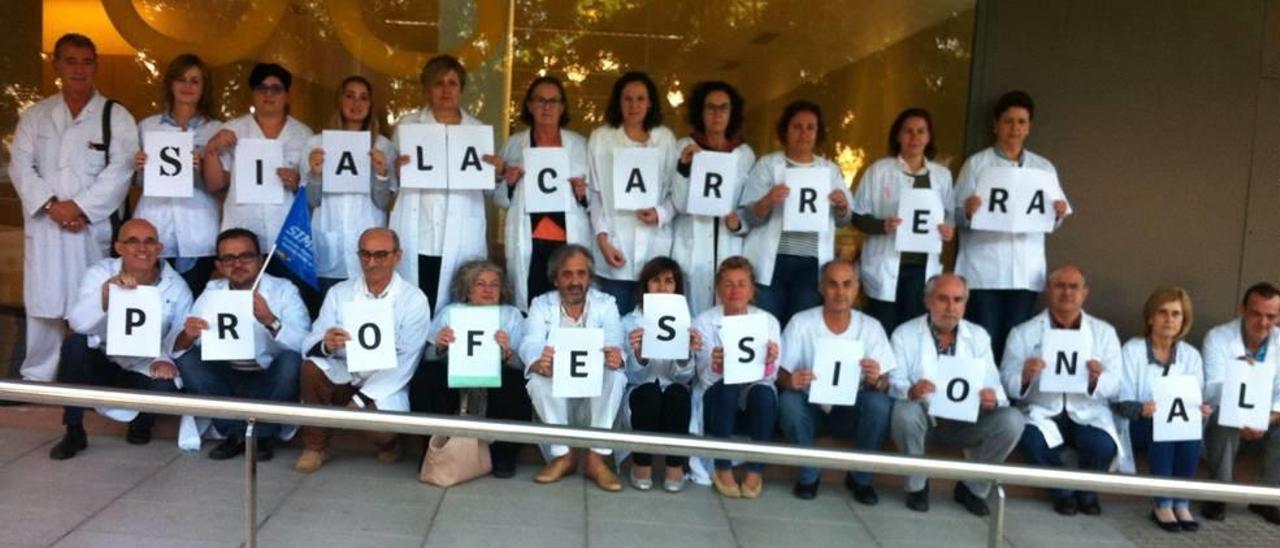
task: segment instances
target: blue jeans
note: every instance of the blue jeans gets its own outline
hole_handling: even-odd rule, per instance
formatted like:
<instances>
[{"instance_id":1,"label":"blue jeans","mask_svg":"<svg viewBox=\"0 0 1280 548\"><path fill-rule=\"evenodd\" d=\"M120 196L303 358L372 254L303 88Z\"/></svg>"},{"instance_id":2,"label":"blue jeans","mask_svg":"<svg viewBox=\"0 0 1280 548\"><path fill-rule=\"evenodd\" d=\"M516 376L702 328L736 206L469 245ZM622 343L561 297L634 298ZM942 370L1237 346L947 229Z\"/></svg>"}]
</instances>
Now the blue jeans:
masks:
<instances>
[{"instance_id":1,"label":"blue jeans","mask_svg":"<svg viewBox=\"0 0 1280 548\"><path fill-rule=\"evenodd\" d=\"M813 445L815 436L824 431L834 436L855 438L855 448L861 451L881 451L887 438L893 401L887 394L871 389L864 388L859 390L855 406L833 406L829 414L824 412L820 406L808 403L808 393L788 390L782 392L779 399L781 429L789 442L806 447ZM797 482L801 484L811 484L819 480L819 469L811 467L801 467ZM851 472L852 480L860 486L870 486L872 475L866 472Z\"/></svg>"},{"instance_id":2,"label":"blue jeans","mask_svg":"<svg viewBox=\"0 0 1280 548\"><path fill-rule=\"evenodd\" d=\"M1028 422L1021 437L1020 446L1024 456L1030 463L1042 466L1062 467L1061 450L1065 447L1076 448L1080 469L1106 472L1117 454L1117 447L1114 441L1106 431L1091 426L1078 424L1071 420L1064 412L1054 419L1062 436L1063 444L1055 448L1049 448L1039 428ZM1096 492L1051 489L1050 492L1055 500L1070 497L1074 493L1086 501L1097 500Z\"/></svg>"},{"instance_id":3,"label":"blue jeans","mask_svg":"<svg viewBox=\"0 0 1280 548\"><path fill-rule=\"evenodd\" d=\"M763 385L744 385L740 384L728 385L719 380L704 393L704 420L709 437L728 438L735 433L746 432L753 441L771 441L776 423L778 408L778 397L771 387ZM739 410L739 403L742 390L749 387L745 414ZM723 470L731 468L731 461L726 459L715 459L716 470ZM760 473L764 467L764 463L747 463L747 469L752 472ZM744 415L745 420L739 421L740 415ZM747 428L739 428L744 423Z\"/></svg>"},{"instance_id":4,"label":"blue jeans","mask_svg":"<svg viewBox=\"0 0 1280 548\"><path fill-rule=\"evenodd\" d=\"M983 327L990 335L993 354L996 364L1000 366L1007 337L1012 328L1031 318L1034 314L1039 293L1026 290L990 290L976 289L971 291L967 304L965 318Z\"/></svg>"},{"instance_id":5,"label":"blue jeans","mask_svg":"<svg viewBox=\"0 0 1280 548\"><path fill-rule=\"evenodd\" d=\"M819 266L817 258L781 254L776 256L772 279L767 286L757 282L756 293L756 305L776 316L781 327L785 327L791 317L796 313L823 304L818 289Z\"/></svg>"},{"instance_id":6,"label":"blue jeans","mask_svg":"<svg viewBox=\"0 0 1280 548\"><path fill-rule=\"evenodd\" d=\"M200 359L200 348L196 347L176 360L187 391L196 394L297 403L299 398L299 372L302 358L298 352L283 351L274 358L269 368L261 371L245 371L233 369L228 362L220 361L205 362ZM246 426L245 420L213 419L213 424L223 436L243 436ZM277 436L280 425L267 423L256 423L254 435L265 438Z\"/></svg>"},{"instance_id":7,"label":"blue jeans","mask_svg":"<svg viewBox=\"0 0 1280 548\"><path fill-rule=\"evenodd\" d=\"M894 302L881 301L868 297L863 311L880 322L886 333L890 335L901 324L925 313L924 293L926 269L924 265L900 265Z\"/></svg>"},{"instance_id":8,"label":"blue jeans","mask_svg":"<svg viewBox=\"0 0 1280 548\"><path fill-rule=\"evenodd\" d=\"M1130 421L1130 436L1134 449L1147 448L1149 472L1153 475L1171 477L1194 478L1198 463L1202 445L1201 440L1195 440L1171 442L1156 442L1152 440L1153 432L1152 419L1146 418L1139 421ZM1189 508L1189 500L1184 498L1155 497L1155 502L1158 507L1169 508L1176 506L1180 508Z\"/></svg>"},{"instance_id":9,"label":"blue jeans","mask_svg":"<svg viewBox=\"0 0 1280 548\"><path fill-rule=\"evenodd\" d=\"M176 384L171 380L153 379L141 373L124 369L109 359L102 348L89 348L87 335L73 334L65 339L61 347L59 369L57 379L59 383L101 386L112 386L164 392L177 392ZM84 408L80 407L64 406L63 425L78 426L82 424ZM153 423L154 415L147 413L139 413L133 423L140 427L149 429Z\"/></svg>"},{"instance_id":10,"label":"blue jeans","mask_svg":"<svg viewBox=\"0 0 1280 548\"><path fill-rule=\"evenodd\" d=\"M637 282L633 281L608 279L608 278L597 277L595 280L597 287L602 291L614 297L619 311L619 315L625 316L631 312L635 307L635 294Z\"/></svg>"}]
</instances>

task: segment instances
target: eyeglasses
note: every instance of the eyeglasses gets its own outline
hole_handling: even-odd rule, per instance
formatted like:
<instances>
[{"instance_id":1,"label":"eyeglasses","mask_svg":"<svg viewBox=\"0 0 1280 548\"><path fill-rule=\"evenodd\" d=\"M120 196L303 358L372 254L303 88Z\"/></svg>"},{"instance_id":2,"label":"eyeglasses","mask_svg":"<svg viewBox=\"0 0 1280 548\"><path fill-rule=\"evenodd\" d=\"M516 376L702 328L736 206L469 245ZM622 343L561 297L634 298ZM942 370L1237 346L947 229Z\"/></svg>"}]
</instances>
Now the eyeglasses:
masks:
<instances>
[{"instance_id":1,"label":"eyeglasses","mask_svg":"<svg viewBox=\"0 0 1280 548\"><path fill-rule=\"evenodd\" d=\"M247 252L239 254L226 254L217 256L216 259L219 263L228 264L235 262L243 264L249 263L258 258L260 254L253 252Z\"/></svg>"},{"instance_id":2,"label":"eyeglasses","mask_svg":"<svg viewBox=\"0 0 1280 548\"><path fill-rule=\"evenodd\" d=\"M141 240L137 238L130 238L125 240L120 240L117 242L125 246L134 247L142 246L153 247L158 246L160 242L154 238L147 238Z\"/></svg>"},{"instance_id":3,"label":"eyeglasses","mask_svg":"<svg viewBox=\"0 0 1280 548\"><path fill-rule=\"evenodd\" d=\"M287 91L287 88L280 84L260 84L253 87L253 91L270 95L281 94Z\"/></svg>"},{"instance_id":4,"label":"eyeglasses","mask_svg":"<svg viewBox=\"0 0 1280 548\"><path fill-rule=\"evenodd\" d=\"M362 249L357 252L358 257L363 261L375 260L382 261L393 255L398 250L386 250L370 251Z\"/></svg>"},{"instance_id":5,"label":"eyeglasses","mask_svg":"<svg viewBox=\"0 0 1280 548\"><path fill-rule=\"evenodd\" d=\"M489 281L489 282L477 280L473 283L473 287L483 289L501 289L501 281Z\"/></svg>"},{"instance_id":6,"label":"eyeglasses","mask_svg":"<svg viewBox=\"0 0 1280 548\"><path fill-rule=\"evenodd\" d=\"M559 97L552 98L540 97L534 97L530 99L530 103L541 108L549 108L562 105L564 103L564 99Z\"/></svg>"},{"instance_id":7,"label":"eyeglasses","mask_svg":"<svg viewBox=\"0 0 1280 548\"><path fill-rule=\"evenodd\" d=\"M709 112L728 112L731 108L731 103L723 103L717 104L713 103L711 104L706 104L704 107L705 110Z\"/></svg>"}]
</instances>

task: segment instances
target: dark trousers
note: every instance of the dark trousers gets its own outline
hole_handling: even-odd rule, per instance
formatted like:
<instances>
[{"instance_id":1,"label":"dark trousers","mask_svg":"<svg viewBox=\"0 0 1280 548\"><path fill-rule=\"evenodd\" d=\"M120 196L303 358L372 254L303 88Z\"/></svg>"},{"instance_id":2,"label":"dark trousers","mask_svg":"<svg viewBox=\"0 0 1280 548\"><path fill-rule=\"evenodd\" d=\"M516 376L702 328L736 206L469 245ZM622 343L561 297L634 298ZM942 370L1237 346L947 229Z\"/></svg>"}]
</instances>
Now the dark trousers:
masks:
<instances>
[{"instance_id":1,"label":"dark trousers","mask_svg":"<svg viewBox=\"0 0 1280 548\"><path fill-rule=\"evenodd\" d=\"M1062 467L1061 450L1066 447L1073 447L1077 452L1079 465L1082 470L1106 472L1117 454L1117 445L1107 432L1091 426L1077 424L1064 413L1054 419L1062 436L1063 444L1055 448L1049 448L1039 428L1029 423L1025 427L1019 444L1025 458L1032 464L1043 466ZM1080 491L1076 492L1060 489L1051 489L1050 492L1054 499L1062 499L1076 493L1086 500L1094 500L1097 496L1095 492Z\"/></svg>"},{"instance_id":2,"label":"dark trousers","mask_svg":"<svg viewBox=\"0 0 1280 548\"><path fill-rule=\"evenodd\" d=\"M526 307L534 298L555 289L549 275L549 258L556 250L565 245L565 242L537 239L535 238L531 240L532 245L528 275L526 283L527 297Z\"/></svg>"},{"instance_id":3,"label":"dark trousers","mask_svg":"<svg viewBox=\"0 0 1280 548\"><path fill-rule=\"evenodd\" d=\"M664 390L657 381L638 386L633 389L629 397L629 404L631 412L631 423L633 430L671 434L688 434L691 417L691 394L689 388L680 384L670 384ZM652 462L652 454L636 452L632 456L633 464L640 466L650 466ZM688 457L668 455L665 460L667 466L684 467Z\"/></svg>"},{"instance_id":4,"label":"dark trousers","mask_svg":"<svg viewBox=\"0 0 1280 548\"><path fill-rule=\"evenodd\" d=\"M267 274L286 279L292 283L298 290L312 320L318 317L319 310L323 301L323 293L310 285L298 276L281 261L272 258L266 269Z\"/></svg>"},{"instance_id":5,"label":"dark trousers","mask_svg":"<svg viewBox=\"0 0 1280 548\"><path fill-rule=\"evenodd\" d=\"M199 257L195 259L195 263L189 270L179 273L191 290L193 299L198 298L204 290L214 271L215 267L214 257ZM178 258L168 258L167 261L176 269Z\"/></svg>"},{"instance_id":6,"label":"dark trousers","mask_svg":"<svg viewBox=\"0 0 1280 548\"><path fill-rule=\"evenodd\" d=\"M438 306L438 286L440 278L442 265L442 258L438 256L419 255L417 259L418 261L418 286L423 292L427 296L432 314L436 313Z\"/></svg>"},{"instance_id":7,"label":"dark trousers","mask_svg":"<svg viewBox=\"0 0 1280 548\"><path fill-rule=\"evenodd\" d=\"M894 302L876 300L868 297L863 311L880 322L887 334L891 334L901 324L925 313L924 297L926 265L900 265Z\"/></svg>"},{"instance_id":8,"label":"dark trousers","mask_svg":"<svg viewBox=\"0 0 1280 548\"><path fill-rule=\"evenodd\" d=\"M608 279L609 278L598 277L595 282L600 290L614 297L621 316L625 316L631 312L635 307L635 293L637 282L633 281Z\"/></svg>"},{"instance_id":9,"label":"dark trousers","mask_svg":"<svg viewBox=\"0 0 1280 548\"><path fill-rule=\"evenodd\" d=\"M778 414L778 397L771 387L763 385L745 385L741 384L727 385L719 380L704 393L704 420L709 437L728 438L735 433L746 432L753 441L770 441L773 436ZM727 459L715 459L716 470L730 469L731 461ZM742 390L748 390L746 410L743 411L738 407ZM763 471L764 463L746 463L749 471L759 473Z\"/></svg>"},{"instance_id":10,"label":"dark trousers","mask_svg":"<svg viewBox=\"0 0 1280 548\"><path fill-rule=\"evenodd\" d=\"M1149 417L1138 421L1130 421L1130 437L1135 450L1146 448L1148 459L1149 473L1158 476L1189 478L1195 477L1202 446L1201 440L1193 440L1170 442L1153 442L1153 422ZM1189 506L1189 500L1184 498L1155 497L1156 506L1167 508L1175 506L1185 508Z\"/></svg>"},{"instance_id":11,"label":"dark trousers","mask_svg":"<svg viewBox=\"0 0 1280 548\"><path fill-rule=\"evenodd\" d=\"M834 436L851 438L855 439L855 448L862 451L882 451L889 432L893 402L892 398L883 392L864 387L860 389L854 406L834 405L827 413L818 405L809 403L807 392L788 390L782 392L779 398L781 429L789 442L806 447L812 446L816 437L825 433ZM820 479L820 470L814 467L800 467L797 483L812 484ZM849 472L857 485L870 486L873 476L867 472Z\"/></svg>"},{"instance_id":12,"label":"dark trousers","mask_svg":"<svg viewBox=\"0 0 1280 548\"><path fill-rule=\"evenodd\" d=\"M773 314L779 322L780 326L785 327L791 317L796 313L822 304L821 296L818 292L818 277L819 267L817 258L788 255L776 255L772 279L768 285L757 284L756 299L757 306Z\"/></svg>"},{"instance_id":13,"label":"dark trousers","mask_svg":"<svg viewBox=\"0 0 1280 548\"><path fill-rule=\"evenodd\" d=\"M261 370L241 370L232 368L230 363L222 361L203 361L200 357L200 348L196 347L176 360L187 391L196 394L295 403L299 401L299 391L301 356L298 352L284 351L277 355L268 368ZM246 426L245 420L213 419L213 424L223 436L243 436ZM254 435L265 438L277 436L280 425L268 423L256 423Z\"/></svg>"},{"instance_id":14,"label":"dark trousers","mask_svg":"<svg viewBox=\"0 0 1280 548\"><path fill-rule=\"evenodd\" d=\"M462 390L448 388L447 362L434 361L422 361L410 383L410 405L412 411L446 415L456 414L460 411ZM525 379L521 370L503 367L501 371L502 383L500 387L487 389L486 418L531 422L533 414L532 404L525 386ZM509 470L515 467L519 451L524 444L509 442L495 441L490 446L491 461L495 469Z\"/></svg>"},{"instance_id":15,"label":"dark trousers","mask_svg":"<svg viewBox=\"0 0 1280 548\"><path fill-rule=\"evenodd\" d=\"M993 354L997 367L1001 364L1006 338L1013 327L1029 319L1034 315L1036 302L1040 293L1024 290L976 290L971 290L965 314L966 319L983 327L990 335Z\"/></svg>"},{"instance_id":16,"label":"dark trousers","mask_svg":"<svg viewBox=\"0 0 1280 548\"><path fill-rule=\"evenodd\" d=\"M166 392L178 392L174 381L154 379L140 373L124 369L110 360L102 349L89 347L87 335L72 334L62 343L58 376L59 383L130 388ZM64 408L63 424L70 426L82 425L84 408L68 406ZM154 421L154 415L141 412L133 422L139 427L150 428Z\"/></svg>"}]
</instances>

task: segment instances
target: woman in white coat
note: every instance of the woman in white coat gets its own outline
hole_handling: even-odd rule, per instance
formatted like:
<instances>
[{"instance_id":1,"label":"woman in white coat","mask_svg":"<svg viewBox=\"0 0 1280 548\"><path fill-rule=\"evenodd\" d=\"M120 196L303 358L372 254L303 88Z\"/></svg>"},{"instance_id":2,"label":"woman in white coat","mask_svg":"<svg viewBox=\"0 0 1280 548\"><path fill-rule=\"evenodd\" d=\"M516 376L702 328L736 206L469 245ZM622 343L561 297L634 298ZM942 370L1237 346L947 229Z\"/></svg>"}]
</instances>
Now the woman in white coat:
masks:
<instances>
[{"instance_id":1,"label":"woman in white coat","mask_svg":"<svg viewBox=\"0 0 1280 548\"><path fill-rule=\"evenodd\" d=\"M639 72L627 72L614 83L605 114L606 124L593 131L588 142L589 185L591 222L596 244L592 247L598 284L601 290L615 297L621 314L628 314L634 307L633 299L637 276L642 266L652 257L670 255L672 244L672 223L675 213L669 197L669 182L675 161L675 138L671 130L662 125L661 107L656 86L647 74ZM613 167L616 151L629 147L657 148L662 159L657 185L658 205L633 211L620 209L614 194Z\"/></svg>"},{"instance_id":2,"label":"woman in white coat","mask_svg":"<svg viewBox=\"0 0 1280 548\"><path fill-rule=\"evenodd\" d=\"M317 276L323 293L339 281L359 274L361 270L357 253L359 236L368 228L386 226L387 216L386 211L390 203L393 173L389 162L396 157L392 142L380 132L371 83L359 75L346 77L338 88L335 109L324 129L369 132L371 168L368 188L358 193L326 193L323 184L324 151L322 134L315 135L307 143L306 171L305 176L308 187L308 200L313 209L312 222ZM318 303L312 315L318 314Z\"/></svg>"},{"instance_id":3,"label":"woman in white coat","mask_svg":"<svg viewBox=\"0 0 1280 548\"><path fill-rule=\"evenodd\" d=\"M821 299L818 292L819 266L834 258L836 225L848 225L851 197L837 165L816 153L816 147L825 141L826 133L820 107L810 101L798 100L787 105L777 123L776 132L785 149L762 156L749 175L740 201L739 216L749 230L742 253L754 264L759 306L774 315L784 326L793 314L820 305ZM790 190L785 178L787 168L825 168L830 176L830 221L821 233L783 231L783 208Z\"/></svg>"},{"instance_id":4,"label":"woman in white coat","mask_svg":"<svg viewBox=\"0 0 1280 548\"><path fill-rule=\"evenodd\" d=\"M194 54L183 54L174 58L166 68L163 79L165 111L142 120L138 125L140 143L150 132L192 132L194 148L194 189L191 197L166 197L142 195L133 216L148 220L156 229L163 248L162 255L183 278L196 298L202 292L214 269L215 241L219 231L220 206L206 189L200 163L204 146L221 127L221 122L214 116L212 73L204 61ZM143 172L148 159L144 151L135 154L135 168Z\"/></svg>"},{"instance_id":5,"label":"woman in white coat","mask_svg":"<svg viewBox=\"0 0 1280 548\"><path fill-rule=\"evenodd\" d=\"M440 310L449 300L449 290L452 275L464 261L487 258L485 191L471 190L401 189L389 219L389 226L400 235L405 258L398 266L399 273L409 282L415 284L427 295L433 310ZM466 83L466 71L458 60L450 55L439 55L425 62L420 78L427 105L401 118L398 124L484 125L481 121L460 108L460 99ZM497 174L502 174L501 157L486 155L482 161L495 165ZM409 164L409 155L400 154L397 166ZM404 151L403 147L397 142L396 150Z\"/></svg>"},{"instance_id":6,"label":"woman in white coat","mask_svg":"<svg viewBox=\"0 0 1280 548\"><path fill-rule=\"evenodd\" d=\"M693 88L688 105L688 121L693 130L692 134L677 141L675 148L679 155L672 181L672 202L678 214L675 219L672 258L685 268L686 292L692 312L696 315L715 304L714 274L721 258L742 254L743 241L742 224L736 212L731 212L723 217L687 214L687 206L693 157L700 151L731 153L736 157L738 181L727 181L723 183L734 190L730 203L737 204L742 192L742 184L755 161L755 154L742 135L744 116L744 101L740 93L730 84L720 81L701 82Z\"/></svg>"},{"instance_id":7,"label":"woman in white coat","mask_svg":"<svg viewBox=\"0 0 1280 548\"><path fill-rule=\"evenodd\" d=\"M1193 317L1190 297L1186 290L1177 286L1164 286L1156 289L1148 298L1144 306L1145 337L1135 337L1126 342L1122 348L1123 364L1121 384L1113 409L1128 422L1128 436L1133 448L1146 448L1150 473L1154 475L1185 478L1195 478L1202 444L1202 439L1182 441L1156 442L1152 440L1153 429L1152 418L1158 411L1153 396L1154 385L1163 377L1184 375L1194 377L1203 395L1205 380L1201 356L1195 348L1183 340L1191 328ZM1151 519L1165 531L1195 531L1200 527L1190 509L1190 500L1156 497ZM1211 415L1212 407L1206 402L1201 408L1204 418Z\"/></svg>"},{"instance_id":8,"label":"woman in white coat","mask_svg":"<svg viewBox=\"0 0 1280 548\"><path fill-rule=\"evenodd\" d=\"M516 306L525 311L536 296L555 289L549 277L547 260L555 250L566 244L590 245L591 234L586 181L587 167L586 138L567 128L570 120L567 99L562 82L554 76L541 76L533 81L526 91L519 118L529 128L510 137L503 149L502 156L507 167L504 179L507 184L495 190L493 198L495 205L508 210L505 220L504 238L505 256ZM533 147L561 147L567 152L570 164L569 180L572 188L572 196L562 212L527 213L523 185L536 182L524 177L524 151Z\"/></svg>"},{"instance_id":9,"label":"woman in white coat","mask_svg":"<svg viewBox=\"0 0 1280 548\"><path fill-rule=\"evenodd\" d=\"M860 258L860 268L867 297L865 312L879 321L887 332L892 333L900 323L924 314L924 289L926 280L942 272L941 253L903 253L898 251L895 244L896 231L903 221L898 215L899 200L909 189L928 189L936 193L945 212L946 221L938 226L943 241L950 241L954 233L952 224L953 210L948 204L953 204L951 173L946 166L932 161L935 151L931 114L922 108L910 108L901 112L892 124L889 134L889 155L868 167L854 193L852 204L852 224L866 235Z\"/></svg>"}]
</instances>

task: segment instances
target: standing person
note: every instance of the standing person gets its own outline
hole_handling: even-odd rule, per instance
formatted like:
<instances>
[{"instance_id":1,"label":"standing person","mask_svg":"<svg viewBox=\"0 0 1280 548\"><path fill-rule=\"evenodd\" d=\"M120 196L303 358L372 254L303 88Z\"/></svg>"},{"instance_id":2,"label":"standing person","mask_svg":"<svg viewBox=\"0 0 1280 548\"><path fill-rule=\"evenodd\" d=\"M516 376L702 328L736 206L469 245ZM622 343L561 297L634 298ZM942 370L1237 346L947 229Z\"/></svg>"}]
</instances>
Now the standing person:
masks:
<instances>
[{"instance_id":1,"label":"standing person","mask_svg":"<svg viewBox=\"0 0 1280 548\"><path fill-rule=\"evenodd\" d=\"M687 205L693 157L701 151L731 153L736 157L738 181L725 181L721 183L735 189L730 203L737 204L741 195L743 184L755 161L755 153L745 141L742 131L745 115L745 105L741 94L730 84L720 81L701 82L694 87L688 106L688 121L693 130L692 134L677 141L674 149L679 155L672 181L672 201L677 213L674 225L673 259L685 267L687 280L686 287L691 310L695 315L715 304L714 276L721 258L742 254L743 225L735 210L722 217L687 214Z\"/></svg>"},{"instance_id":2,"label":"standing person","mask_svg":"<svg viewBox=\"0 0 1280 548\"><path fill-rule=\"evenodd\" d=\"M24 263L24 300L26 319L26 354L20 370L24 380L48 382L54 380L58 370L59 350L65 330L64 318L75 303L82 277L90 266L108 256L113 234L110 218L124 202L133 168L132 159L138 148L136 123L128 110L101 94L94 85L97 57L95 44L86 36L72 33L61 36L55 43L52 63L61 91L33 105L21 115L10 150L9 176L21 202L25 240Z\"/></svg>"},{"instance_id":3,"label":"standing person","mask_svg":"<svg viewBox=\"0 0 1280 548\"><path fill-rule=\"evenodd\" d=\"M955 271L971 283L971 300L968 307L968 319L984 327L990 333L996 362L1001 363L1006 338L1011 328L1032 317L1040 290L1044 287L1046 274L1045 237L1043 233L1011 233L975 230L968 227L973 214L983 203L977 192L983 169L995 166L1042 170L1056 174L1054 166L1045 158L1025 149L1025 141L1030 131L1036 107L1030 96L1023 91L1012 91L1000 96L993 110L993 128L997 143L969 157L956 180L956 221L962 227ZM1065 198L1054 200L1053 207L1059 223L1072 212Z\"/></svg>"},{"instance_id":4,"label":"standing person","mask_svg":"<svg viewBox=\"0 0 1280 548\"><path fill-rule=\"evenodd\" d=\"M946 220L937 227L944 242L953 238L953 194L951 173L946 166L932 161L936 153L931 115L925 109L909 108L898 114L889 131L889 155L868 167L854 193L852 205L852 224L866 235L860 259L861 271L868 298L864 311L879 321L886 331L891 333L901 323L924 313L924 286L926 280L942 272L941 253L899 252L895 244L896 232L903 222L898 216L899 201L909 189L927 189L935 192L944 208Z\"/></svg>"},{"instance_id":5,"label":"standing person","mask_svg":"<svg viewBox=\"0 0 1280 548\"><path fill-rule=\"evenodd\" d=\"M396 157L391 140L381 134L372 86L363 76L348 76L339 87L336 101L337 107L323 129L368 132L370 144L371 171L367 190L359 193L324 193L323 169L325 154L322 134L313 135L306 145L307 157L305 178L308 188L308 200L313 208L312 231L315 238L316 268L322 293L335 284L360 272L359 258L356 253L359 236L369 228L386 226L394 181L390 162Z\"/></svg>"},{"instance_id":6,"label":"standing person","mask_svg":"<svg viewBox=\"0 0 1280 548\"><path fill-rule=\"evenodd\" d=\"M164 111L144 119L137 125L141 142L149 132L188 132L192 134L194 148L193 169L194 188L191 197L166 197L142 195L133 216L150 221L157 229L164 250L162 255L182 276L197 298L214 272L214 241L219 232L220 205L207 189L201 167L205 144L221 129L221 123L214 114L212 72L202 59L193 54L182 54L172 60L166 69L163 77ZM149 160L144 151L135 154L135 168L141 172Z\"/></svg>"},{"instance_id":7,"label":"standing person","mask_svg":"<svg viewBox=\"0 0 1280 548\"><path fill-rule=\"evenodd\" d=\"M509 138L501 153L507 167L505 177L506 186L495 191L493 198L495 205L506 209L504 239L505 254L516 306L525 311L534 298L553 289L552 281L546 276L548 258L564 244L590 245L591 233L586 180L587 168L586 139L568 128L570 114L563 84L555 76L540 76L527 87L519 118L528 128ZM561 147L567 152L570 164L569 180L572 188L572 197L564 212L527 213L523 185L536 183L525 177L526 173L523 168L525 151L534 147Z\"/></svg>"},{"instance_id":8,"label":"standing person","mask_svg":"<svg viewBox=\"0 0 1280 548\"><path fill-rule=\"evenodd\" d=\"M487 258L485 191L399 188L398 197L390 215L389 226L400 235L406 257L398 266L400 275L426 293L433 310L439 310L448 304L451 276L464 261ZM484 125L481 121L460 108L461 95L466 85L466 71L457 59L448 55L440 55L426 61L420 76L426 106L401 118L397 124ZM482 160L495 166L497 176L502 177L505 166L500 156L486 155ZM411 158L402 153L397 160L397 166L407 165ZM397 141L395 149L404 152L404 147Z\"/></svg>"},{"instance_id":9,"label":"standing person","mask_svg":"<svg viewBox=\"0 0 1280 548\"><path fill-rule=\"evenodd\" d=\"M749 174L737 213L749 228L742 253L754 264L759 307L773 314L784 327L794 313L820 305L821 299L818 290L819 266L834 258L836 226L848 225L851 196L836 164L816 153L816 148L826 140L826 130L820 107L810 101L798 100L787 105L777 123L776 134L784 148L761 157ZM830 222L821 233L785 231L782 209L791 190L785 179L787 168L809 168L826 168L830 177Z\"/></svg>"},{"instance_id":10,"label":"standing person","mask_svg":"<svg viewBox=\"0 0 1280 548\"><path fill-rule=\"evenodd\" d=\"M591 222L595 238L593 250L597 281L601 289L616 299L620 313L627 314L634 308L633 295L639 271L652 257L670 255L672 244L671 224L675 214L669 197L669 180L674 169L675 153L675 138L671 130L662 125L662 114L656 86L647 74L639 72L624 73L614 84L605 113L606 124L593 131L588 142L589 185ZM619 210L614 193L613 166L616 152L627 147L657 148L663 158L658 181L645 181L648 185L658 184L658 206L632 211Z\"/></svg>"}]
</instances>

